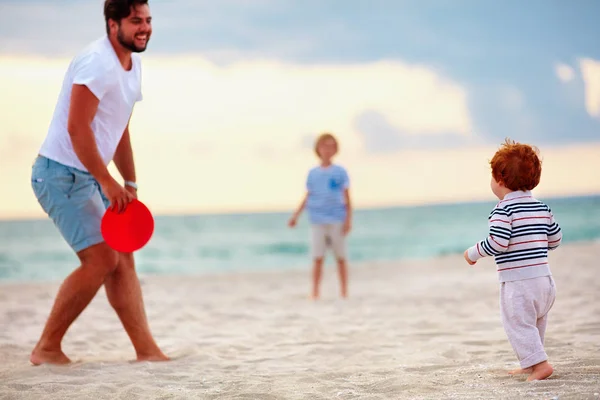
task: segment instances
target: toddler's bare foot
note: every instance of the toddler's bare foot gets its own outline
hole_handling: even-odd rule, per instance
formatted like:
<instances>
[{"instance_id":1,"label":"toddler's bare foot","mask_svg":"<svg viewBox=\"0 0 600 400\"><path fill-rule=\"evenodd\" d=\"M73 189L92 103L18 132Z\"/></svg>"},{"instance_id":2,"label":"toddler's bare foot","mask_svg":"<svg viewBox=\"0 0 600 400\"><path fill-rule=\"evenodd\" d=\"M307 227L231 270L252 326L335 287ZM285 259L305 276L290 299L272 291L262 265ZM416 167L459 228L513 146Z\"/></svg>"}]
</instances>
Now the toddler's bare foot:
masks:
<instances>
[{"instance_id":1,"label":"toddler's bare foot","mask_svg":"<svg viewBox=\"0 0 600 400\"><path fill-rule=\"evenodd\" d=\"M534 370L530 367L529 368L523 369L517 369L508 371L509 376L510 375L529 374Z\"/></svg>"},{"instance_id":2,"label":"toddler's bare foot","mask_svg":"<svg viewBox=\"0 0 600 400\"><path fill-rule=\"evenodd\" d=\"M310 298L311 300L315 300L315 301L319 299L319 294L314 293L312 294L311 294Z\"/></svg>"},{"instance_id":3,"label":"toddler's bare foot","mask_svg":"<svg viewBox=\"0 0 600 400\"><path fill-rule=\"evenodd\" d=\"M544 361L544 362L537 364L532 367L532 371L526 381L542 380L547 378L552 375L553 371L553 367L547 362L549 361Z\"/></svg>"}]
</instances>

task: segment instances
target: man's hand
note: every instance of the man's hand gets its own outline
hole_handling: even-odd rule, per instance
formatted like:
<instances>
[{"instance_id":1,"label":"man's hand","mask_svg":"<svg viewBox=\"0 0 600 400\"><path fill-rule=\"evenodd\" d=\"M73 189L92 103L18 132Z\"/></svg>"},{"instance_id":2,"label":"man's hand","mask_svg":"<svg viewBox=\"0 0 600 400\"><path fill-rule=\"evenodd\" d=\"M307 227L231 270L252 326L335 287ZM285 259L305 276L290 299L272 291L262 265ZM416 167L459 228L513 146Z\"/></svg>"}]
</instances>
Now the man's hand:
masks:
<instances>
[{"instance_id":1,"label":"man's hand","mask_svg":"<svg viewBox=\"0 0 600 400\"><path fill-rule=\"evenodd\" d=\"M350 220L346 220L344 223L343 228L343 234L346 235L351 231L351 222Z\"/></svg>"},{"instance_id":2,"label":"man's hand","mask_svg":"<svg viewBox=\"0 0 600 400\"><path fill-rule=\"evenodd\" d=\"M110 207L120 213L124 211L126 207L135 197L131 194L129 190L120 185L117 181L112 178L111 179L101 183L101 187L102 191L107 198L110 202Z\"/></svg>"},{"instance_id":3,"label":"man's hand","mask_svg":"<svg viewBox=\"0 0 600 400\"><path fill-rule=\"evenodd\" d=\"M125 185L125 189L132 195L134 199L137 199L137 190L131 186Z\"/></svg>"},{"instance_id":4,"label":"man's hand","mask_svg":"<svg viewBox=\"0 0 600 400\"><path fill-rule=\"evenodd\" d=\"M477 263L475 262L470 260L468 256L468 250L465 250L464 255L465 260L466 260L469 265L474 265Z\"/></svg>"}]
</instances>

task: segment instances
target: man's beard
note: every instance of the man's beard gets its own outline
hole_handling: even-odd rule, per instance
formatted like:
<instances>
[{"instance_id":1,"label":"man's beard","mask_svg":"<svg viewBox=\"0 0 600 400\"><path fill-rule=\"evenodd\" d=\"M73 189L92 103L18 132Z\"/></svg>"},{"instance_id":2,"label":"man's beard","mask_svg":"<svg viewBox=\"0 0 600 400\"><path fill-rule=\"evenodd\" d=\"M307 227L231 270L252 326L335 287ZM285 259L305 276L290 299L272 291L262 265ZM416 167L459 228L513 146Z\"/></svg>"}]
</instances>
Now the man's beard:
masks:
<instances>
[{"instance_id":1,"label":"man's beard","mask_svg":"<svg viewBox=\"0 0 600 400\"><path fill-rule=\"evenodd\" d=\"M135 46L133 37L130 41L125 40L123 33L120 27L119 28L117 35L117 39L120 44L125 48L132 52L139 53L144 52L146 49L149 38L146 40L146 44L147 45L142 48Z\"/></svg>"}]
</instances>

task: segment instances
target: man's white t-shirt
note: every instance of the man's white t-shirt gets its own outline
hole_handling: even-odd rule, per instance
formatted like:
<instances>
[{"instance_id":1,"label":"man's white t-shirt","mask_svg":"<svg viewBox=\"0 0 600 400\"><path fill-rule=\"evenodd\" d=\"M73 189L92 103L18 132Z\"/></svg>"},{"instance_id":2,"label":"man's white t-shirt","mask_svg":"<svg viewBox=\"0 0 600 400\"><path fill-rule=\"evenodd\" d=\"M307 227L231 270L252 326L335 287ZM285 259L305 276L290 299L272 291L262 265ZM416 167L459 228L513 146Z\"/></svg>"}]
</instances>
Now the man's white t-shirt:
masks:
<instances>
[{"instance_id":1,"label":"man's white t-shirt","mask_svg":"<svg viewBox=\"0 0 600 400\"><path fill-rule=\"evenodd\" d=\"M141 60L138 54L132 54L132 67L128 72L123 68L107 36L93 42L73 59L65 75L62 87L47 135L40 149L39 154L62 164L82 170L87 171L74 151L69 133L67 128L72 85L76 84L85 85L99 100L98 110L91 124L99 152L105 164L108 165L112 159L130 118L135 103L142 100L141 85Z\"/></svg>"}]
</instances>

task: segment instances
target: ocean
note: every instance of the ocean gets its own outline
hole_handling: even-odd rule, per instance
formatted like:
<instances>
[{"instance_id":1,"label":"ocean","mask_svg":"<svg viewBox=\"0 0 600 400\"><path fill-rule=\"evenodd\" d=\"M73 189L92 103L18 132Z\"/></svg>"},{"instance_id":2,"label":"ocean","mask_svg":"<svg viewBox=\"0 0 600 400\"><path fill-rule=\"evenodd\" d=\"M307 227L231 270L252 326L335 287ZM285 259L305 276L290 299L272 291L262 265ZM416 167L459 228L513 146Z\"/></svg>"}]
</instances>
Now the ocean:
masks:
<instances>
[{"instance_id":1,"label":"ocean","mask_svg":"<svg viewBox=\"0 0 600 400\"><path fill-rule=\"evenodd\" d=\"M305 213L295 229L288 228L287 223L290 213L254 213L250 214L218 214L171 216L156 216L154 234L148 245L136 253L137 269L141 275L154 274L179 275L245 271L280 270L306 268L310 267L309 250L309 227ZM430 258L452 254L461 254L466 248L487 235L487 217L496 202L482 202L361 210L355 210L353 228L348 240L349 263L366 265L370 262ZM0 281L20 282L31 281L61 281L79 262L49 219L0 221ZM550 206L563 231L563 243L600 240L600 195L594 196L567 198L539 198ZM333 259L330 255L325 263L331 264Z\"/></svg>"}]
</instances>

